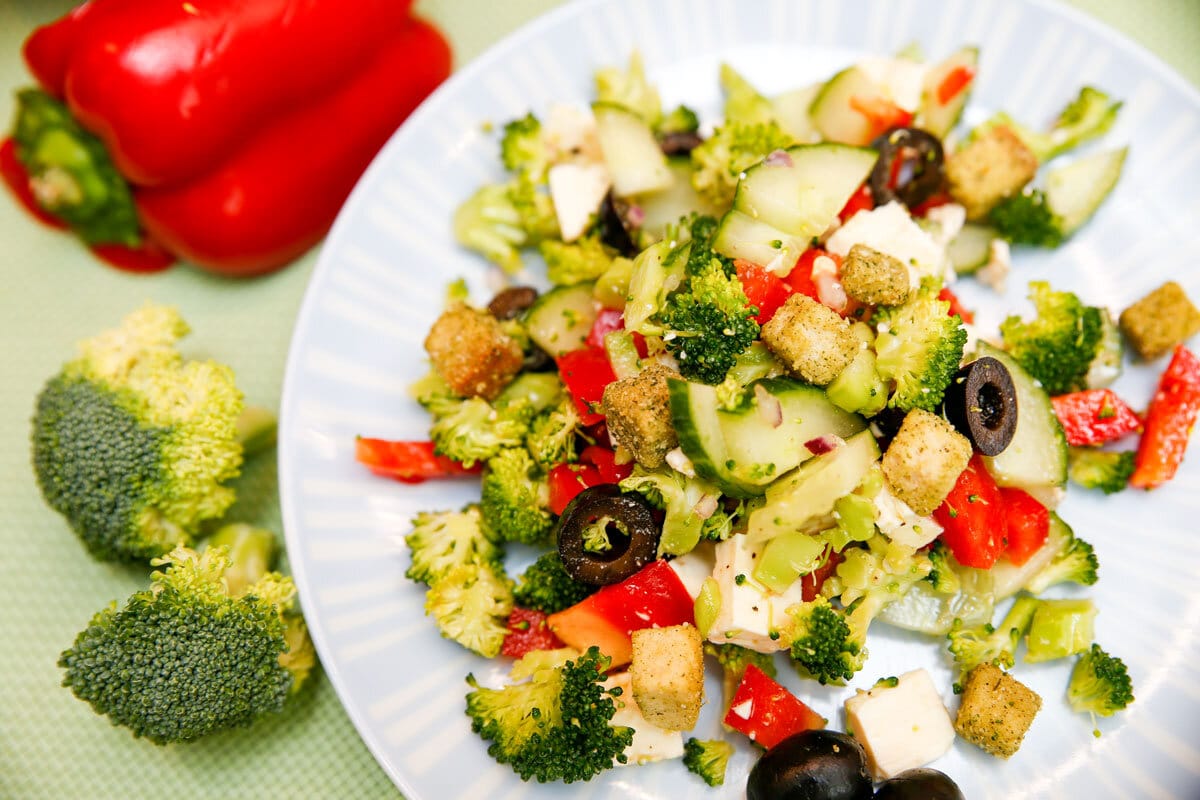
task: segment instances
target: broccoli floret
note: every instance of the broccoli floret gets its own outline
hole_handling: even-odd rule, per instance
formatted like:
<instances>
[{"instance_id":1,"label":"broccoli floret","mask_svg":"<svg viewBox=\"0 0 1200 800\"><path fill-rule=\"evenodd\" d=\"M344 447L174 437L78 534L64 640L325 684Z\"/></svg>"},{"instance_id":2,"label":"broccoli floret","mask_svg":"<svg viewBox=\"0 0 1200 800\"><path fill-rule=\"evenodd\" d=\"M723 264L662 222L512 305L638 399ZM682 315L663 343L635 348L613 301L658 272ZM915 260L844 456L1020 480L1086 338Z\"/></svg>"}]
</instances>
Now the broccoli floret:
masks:
<instances>
[{"instance_id":1,"label":"broccoli floret","mask_svg":"<svg viewBox=\"0 0 1200 800\"><path fill-rule=\"evenodd\" d=\"M1100 136L1112 126L1122 105L1121 101L1113 101L1106 92L1085 85L1080 91L1079 95L1061 111L1051 128L1045 133L1035 131L1013 120L1005 113L996 114L986 125L1007 125L1037 157L1039 162L1044 162L1070 150L1082 143Z\"/></svg>"},{"instance_id":2,"label":"broccoli floret","mask_svg":"<svg viewBox=\"0 0 1200 800\"><path fill-rule=\"evenodd\" d=\"M191 544L202 522L222 516L235 499L234 490L222 484L238 475L245 450L239 435L264 440L253 430L238 428L244 401L229 367L212 362L184 361L174 344L190 330L174 308L148 305L126 317L118 327L81 343L79 356L46 383L38 398L32 429L32 456L36 476L47 503L65 517L95 558L144 561L170 551L176 544ZM264 425L273 430L274 417L267 415Z\"/></svg>"},{"instance_id":3,"label":"broccoli floret","mask_svg":"<svg viewBox=\"0 0 1200 800\"><path fill-rule=\"evenodd\" d=\"M456 567L477 564L499 564L504 552L483 528L479 507L471 506L460 512L448 511L434 513L422 512L413 520L413 530L404 538L411 552L411 565L405 574L410 579L432 585Z\"/></svg>"},{"instance_id":4,"label":"broccoli floret","mask_svg":"<svg viewBox=\"0 0 1200 800\"><path fill-rule=\"evenodd\" d=\"M724 114L725 123L736 122L746 124L760 123L764 124L777 122L775 110L770 100L760 92L743 76L727 63L722 63L719 72L719 83L725 95Z\"/></svg>"},{"instance_id":5,"label":"broccoli floret","mask_svg":"<svg viewBox=\"0 0 1200 800\"><path fill-rule=\"evenodd\" d=\"M1071 582L1083 585L1094 585L1098 579L1098 560L1091 545L1071 532L1058 555L1045 567L1028 580L1023 588L1034 594L1040 594L1053 585L1064 582Z\"/></svg>"},{"instance_id":6,"label":"broccoli floret","mask_svg":"<svg viewBox=\"0 0 1200 800\"><path fill-rule=\"evenodd\" d=\"M695 111L689 107L681 104L663 117L659 122L656 132L661 135L676 133L696 133L699 128L699 119Z\"/></svg>"},{"instance_id":7,"label":"broccoli floret","mask_svg":"<svg viewBox=\"0 0 1200 800\"><path fill-rule=\"evenodd\" d=\"M1080 655L1072 671L1068 684L1067 697L1071 708L1077 712L1108 717L1128 706L1134 699L1132 683L1125 664L1121 659L1110 655L1094 642L1090 649Z\"/></svg>"},{"instance_id":8,"label":"broccoli floret","mask_svg":"<svg viewBox=\"0 0 1200 800\"><path fill-rule=\"evenodd\" d=\"M507 183L484 185L457 208L453 221L453 229L457 241L464 246L479 253L511 275L521 270L522 264L519 250L558 234L558 224L550 197L527 177L519 177Z\"/></svg>"},{"instance_id":9,"label":"broccoli floret","mask_svg":"<svg viewBox=\"0 0 1200 800\"><path fill-rule=\"evenodd\" d=\"M499 408L478 397L460 401L456 408L448 410L431 425L430 434L437 453L458 461L469 467L478 462L488 460L505 448L522 447L532 419L532 406L526 402L513 402Z\"/></svg>"},{"instance_id":10,"label":"broccoli floret","mask_svg":"<svg viewBox=\"0 0 1200 800\"><path fill-rule=\"evenodd\" d=\"M529 113L524 117L513 120L505 125L500 144L501 158L505 168L512 172L518 172L536 183L542 180L548 168L549 162L549 149L542 135L541 123L533 113Z\"/></svg>"},{"instance_id":11,"label":"broccoli floret","mask_svg":"<svg viewBox=\"0 0 1200 800\"><path fill-rule=\"evenodd\" d=\"M514 602L519 606L551 614L573 606L595 592L597 588L574 580L566 571L557 551L549 551L538 558L522 574L514 591Z\"/></svg>"},{"instance_id":12,"label":"broccoli floret","mask_svg":"<svg viewBox=\"0 0 1200 800\"><path fill-rule=\"evenodd\" d=\"M864 646L865 630L852 628L847 614L831 605L827 599L819 597L811 601L790 607L787 611L792 618L790 629L791 639L789 650L792 660L808 676L818 680L821 684L838 683L851 679L863 665L867 654Z\"/></svg>"},{"instance_id":13,"label":"broccoli floret","mask_svg":"<svg viewBox=\"0 0 1200 800\"><path fill-rule=\"evenodd\" d=\"M1126 488L1135 467L1135 452L1131 451L1120 452L1106 451L1088 447L1071 447L1069 451L1068 472L1072 481L1086 488L1099 489L1106 494L1116 493Z\"/></svg>"},{"instance_id":14,"label":"broccoli floret","mask_svg":"<svg viewBox=\"0 0 1200 800\"><path fill-rule=\"evenodd\" d=\"M526 449L516 447L505 449L489 460L482 481L480 508L484 528L496 539L534 544L545 543L553 527L554 519L547 509L548 489L545 478Z\"/></svg>"},{"instance_id":15,"label":"broccoli floret","mask_svg":"<svg viewBox=\"0 0 1200 800\"><path fill-rule=\"evenodd\" d=\"M581 656L560 667L536 671L529 682L492 689L479 686L473 676L466 678L472 689L467 695L466 711L472 722L472 730L490 742L488 752L496 761L510 765L523 780L535 779L541 783L559 780L567 783L589 779L617 763L626 763L624 751L631 743L633 732L630 727L609 725L617 707L613 698L621 694L620 688L605 688L602 683L611 660L593 647Z\"/></svg>"},{"instance_id":16,"label":"broccoli floret","mask_svg":"<svg viewBox=\"0 0 1200 800\"><path fill-rule=\"evenodd\" d=\"M795 143L792 137L775 122L751 123L731 121L716 129L711 137L691 151L693 168L692 185L703 198L720 208L727 208L732 202L738 182L744 171L762 160L774 150L786 148Z\"/></svg>"},{"instance_id":17,"label":"broccoli floret","mask_svg":"<svg viewBox=\"0 0 1200 800\"><path fill-rule=\"evenodd\" d=\"M948 315L949 303L939 299L932 291L924 290L899 307L880 307L874 318L877 329L875 344L877 371L884 380L893 382L894 387L887 406L907 411L916 408L932 411L941 403L945 390L959 367L968 334L959 317Z\"/></svg>"},{"instance_id":18,"label":"broccoli floret","mask_svg":"<svg viewBox=\"0 0 1200 800\"><path fill-rule=\"evenodd\" d=\"M1013 243L1052 248L1059 246L1064 238L1061 220L1051 211L1041 190L1029 188L1001 201L990 212L989 221L1000 236Z\"/></svg>"},{"instance_id":19,"label":"broccoli floret","mask_svg":"<svg viewBox=\"0 0 1200 800\"><path fill-rule=\"evenodd\" d=\"M989 623L973 628L965 628L961 619L955 618L948 635L950 652L960 671L955 688L958 692L968 673L981 663L990 663L1006 669L1013 666L1018 643L1028 629L1034 613L1038 606L1038 600L1028 595L1020 595L999 625L995 626Z\"/></svg>"},{"instance_id":20,"label":"broccoli floret","mask_svg":"<svg viewBox=\"0 0 1200 800\"><path fill-rule=\"evenodd\" d=\"M442 636L458 643L476 653L491 658L498 656L507 632L507 619L513 607L512 582L504 575L502 567L493 563L475 563L455 567L434 582L427 592L424 612L433 618Z\"/></svg>"},{"instance_id":21,"label":"broccoli floret","mask_svg":"<svg viewBox=\"0 0 1200 800\"><path fill-rule=\"evenodd\" d=\"M539 249L547 268L547 276L555 285L571 285L595 280L605 273L611 265L614 253L602 243L597 236L588 236L570 244L555 240L546 240L540 244Z\"/></svg>"},{"instance_id":22,"label":"broccoli floret","mask_svg":"<svg viewBox=\"0 0 1200 800\"><path fill-rule=\"evenodd\" d=\"M683 764L687 769L700 777L710 786L718 786L723 785L729 759L734 753L734 746L726 740L702 740L695 738L688 738L684 745Z\"/></svg>"},{"instance_id":23,"label":"broccoli floret","mask_svg":"<svg viewBox=\"0 0 1200 800\"><path fill-rule=\"evenodd\" d=\"M285 616L295 600L294 582L278 573L262 573L239 595L230 595L223 578L232 565L227 546L208 547L202 554L181 546L150 563L168 568L152 575L153 588L135 593L119 611L115 604L97 614L57 662L66 671L63 684L115 724L129 727L134 735L161 744L190 741L221 730L248 725L267 712L279 711L313 666L313 653L301 618Z\"/></svg>"},{"instance_id":24,"label":"broccoli floret","mask_svg":"<svg viewBox=\"0 0 1200 800\"><path fill-rule=\"evenodd\" d=\"M531 422L526 441L526 445L535 462L542 468L548 468L557 464L574 462L577 457L576 435L580 427L580 417L573 400L569 397L564 397L557 405L543 412Z\"/></svg>"},{"instance_id":25,"label":"broccoli floret","mask_svg":"<svg viewBox=\"0 0 1200 800\"><path fill-rule=\"evenodd\" d=\"M626 70L613 66L601 68L595 74L596 102L616 104L636 113L649 127L656 128L662 115L660 96L656 88L647 80L640 54L636 51L631 54Z\"/></svg>"},{"instance_id":26,"label":"broccoli floret","mask_svg":"<svg viewBox=\"0 0 1200 800\"><path fill-rule=\"evenodd\" d=\"M447 382L436 369L431 369L426 375L409 385L409 395L436 419L458 409L463 398L455 394Z\"/></svg>"},{"instance_id":27,"label":"broccoli floret","mask_svg":"<svg viewBox=\"0 0 1200 800\"><path fill-rule=\"evenodd\" d=\"M927 554L930 560L932 567L925 580L930 583L934 591L939 594L949 596L957 595L961 588L961 581L957 572L950 563L951 555L948 547L938 539L929 550Z\"/></svg>"},{"instance_id":28,"label":"broccoli floret","mask_svg":"<svg viewBox=\"0 0 1200 800\"><path fill-rule=\"evenodd\" d=\"M1053 290L1046 281L1034 281L1029 284L1029 297L1036 311L1036 318L1028 322L1014 315L1005 319L1000 328L1005 347L1026 371L1041 383L1050 396L1054 396L1084 389L1088 370L1101 345L1103 330L1103 321L1100 309L1086 305L1072 292Z\"/></svg>"},{"instance_id":29,"label":"broccoli floret","mask_svg":"<svg viewBox=\"0 0 1200 800\"><path fill-rule=\"evenodd\" d=\"M704 519L694 510L705 496L715 499L720 495L719 490L700 478L690 477L668 467L651 470L635 463L633 472L620 483L621 489L639 493L655 506L665 512L658 554L682 555L692 550L702 538L721 539L721 532L731 528L729 516L719 507Z\"/></svg>"}]
</instances>

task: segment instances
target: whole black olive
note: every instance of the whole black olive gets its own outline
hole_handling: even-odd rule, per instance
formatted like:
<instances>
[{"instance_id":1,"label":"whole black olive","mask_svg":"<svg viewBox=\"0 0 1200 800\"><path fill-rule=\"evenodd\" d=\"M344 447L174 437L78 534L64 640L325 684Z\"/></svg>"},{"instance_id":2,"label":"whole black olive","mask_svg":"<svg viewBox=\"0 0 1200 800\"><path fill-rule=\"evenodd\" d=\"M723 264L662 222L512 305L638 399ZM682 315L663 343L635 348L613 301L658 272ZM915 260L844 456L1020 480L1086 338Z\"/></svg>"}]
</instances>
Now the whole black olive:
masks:
<instances>
[{"instance_id":1,"label":"whole black olive","mask_svg":"<svg viewBox=\"0 0 1200 800\"><path fill-rule=\"evenodd\" d=\"M919 205L939 191L944 183L944 153L940 140L929 132L916 128L898 127L885 132L872 143L879 156L868 178L868 184L876 205L882 205L897 199L911 209Z\"/></svg>"},{"instance_id":2,"label":"whole black olive","mask_svg":"<svg viewBox=\"0 0 1200 800\"><path fill-rule=\"evenodd\" d=\"M638 226L629 222L630 207L628 203L614 196L611 191L605 197L599 209L597 219L597 228L602 242L618 251L620 255L631 257L637 254L639 250L632 237Z\"/></svg>"},{"instance_id":3,"label":"whole black olive","mask_svg":"<svg viewBox=\"0 0 1200 800\"><path fill-rule=\"evenodd\" d=\"M1018 418L1018 412L1015 387L1008 369L998 359L984 356L962 367L947 388L943 401L943 412L950 423L971 441L975 449L986 456L995 456L1006 449L1014 436Z\"/></svg>"},{"instance_id":4,"label":"whole black olive","mask_svg":"<svg viewBox=\"0 0 1200 800\"><path fill-rule=\"evenodd\" d=\"M964 795L954 781L940 771L928 768L909 769L882 783L873 800L965 800Z\"/></svg>"},{"instance_id":5,"label":"whole black olive","mask_svg":"<svg viewBox=\"0 0 1200 800\"><path fill-rule=\"evenodd\" d=\"M868 774L863 747L852 737L843 733L827 730L811 730L795 734L780 742L761 757L750 772L747 785L747 800L872 800L872 778Z\"/></svg>"},{"instance_id":6,"label":"whole black olive","mask_svg":"<svg viewBox=\"0 0 1200 800\"><path fill-rule=\"evenodd\" d=\"M623 494L617 484L603 484L582 490L565 508L557 524L556 533L560 558L568 574L579 582L598 586L619 583L656 559L661 531L651 508L640 496ZM589 549L585 544L588 535L597 524L606 524L605 534L611 547L603 550Z\"/></svg>"},{"instance_id":7,"label":"whole black olive","mask_svg":"<svg viewBox=\"0 0 1200 800\"><path fill-rule=\"evenodd\" d=\"M517 318L535 302L538 296L536 288L525 286L517 286L505 289L496 294L487 306L488 312L498 320L505 321Z\"/></svg>"}]
</instances>

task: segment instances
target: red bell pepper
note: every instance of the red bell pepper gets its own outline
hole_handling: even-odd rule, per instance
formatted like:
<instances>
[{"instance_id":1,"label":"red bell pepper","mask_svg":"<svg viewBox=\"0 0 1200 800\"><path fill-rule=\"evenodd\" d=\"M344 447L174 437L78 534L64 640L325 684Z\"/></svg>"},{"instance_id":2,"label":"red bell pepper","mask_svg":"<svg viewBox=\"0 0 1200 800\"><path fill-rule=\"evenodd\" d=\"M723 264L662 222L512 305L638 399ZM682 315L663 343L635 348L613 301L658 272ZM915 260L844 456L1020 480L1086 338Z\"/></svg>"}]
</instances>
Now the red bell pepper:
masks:
<instances>
[{"instance_id":1,"label":"red bell pepper","mask_svg":"<svg viewBox=\"0 0 1200 800\"><path fill-rule=\"evenodd\" d=\"M597 445L591 445L582 450L578 464L559 464L550 469L547 476L549 492L548 508L553 514L560 515L573 498L586 488L603 484L618 483L632 473L632 464L616 464L614 451Z\"/></svg>"},{"instance_id":2,"label":"red bell pepper","mask_svg":"<svg viewBox=\"0 0 1200 800\"><path fill-rule=\"evenodd\" d=\"M831 255L824 250L813 246L801 254L793 268L783 280L792 289L793 293L799 293L819 301L819 291L812 277L813 265L817 258L823 255Z\"/></svg>"},{"instance_id":3,"label":"red bell pepper","mask_svg":"<svg viewBox=\"0 0 1200 800\"><path fill-rule=\"evenodd\" d=\"M958 298L949 288L943 287L939 292L938 299L949 303L948 314L952 316L957 315L965 323L970 324L974 322L974 313L963 306L961 302Z\"/></svg>"},{"instance_id":4,"label":"red bell pepper","mask_svg":"<svg viewBox=\"0 0 1200 800\"><path fill-rule=\"evenodd\" d=\"M72 180L48 209L79 229L78 217L114 217L124 222L109 238L97 238L95 225L84 236L90 243L130 243L139 222L147 234L174 254L207 269L228 275L249 275L276 269L306 251L324 234L362 171L402 120L450 71L450 52L442 36L428 24L409 18L407 0L368 0L348 6L325 0L265 0L252 4L223 0L150 0L132 5L114 0L92 0L71 14L34 32L25 46L26 60L46 92L65 101L61 114L71 114L73 149L53 151L40 134L62 136L65 125L34 127L19 112L15 139L33 182ZM68 158L82 149L91 154L85 171ZM83 216L71 198L81 194L89 204ZM110 191L87 193L100 180Z\"/></svg>"},{"instance_id":5,"label":"red bell pepper","mask_svg":"<svg viewBox=\"0 0 1200 800\"><path fill-rule=\"evenodd\" d=\"M559 356L556 361L564 385L574 401L583 425L591 425L603 419L603 415L593 409L601 402L605 387L617 379L606 354L602 348L586 347Z\"/></svg>"},{"instance_id":6,"label":"red bell pepper","mask_svg":"<svg viewBox=\"0 0 1200 800\"><path fill-rule=\"evenodd\" d=\"M520 658L532 651L557 649L564 646L563 642L557 638L547 625L547 614L543 611L514 607L508 618L507 625L508 631L501 648L501 654L514 658Z\"/></svg>"},{"instance_id":7,"label":"red bell pepper","mask_svg":"<svg viewBox=\"0 0 1200 800\"><path fill-rule=\"evenodd\" d=\"M872 140L879 135L893 128L907 126L912 122L913 114L881 96L864 96L854 95L849 99L849 104L852 109L865 117L870 127L870 134L867 140Z\"/></svg>"},{"instance_id":8,"label":"red bell pepper","mask_svg":"<svg viewBox=\"0 0 1200 800\"><path fill-rule=\"evenodd\" d=\"M1200 359L1182 345L1178 345L1168 366L1160 378L1157 391L1146 414L1144 429L1135 458L1135 468L1129 484L1138 488L1152 489L1172 479L1183 459L1191 431L1200 410Z\"/></svg>"},{"instance_id":9,"label":"red bell pepper","mask_svg":"<svg viewBox=\"0 0 1200 800\"><path fill-rule=\"evenodd\" d=\"M479 474L482 470L482 463L468 468L461 463L434 453L434 443L427 441L399 441L360 437L355 442L356 459L377 475L408 483L419 483L429 479Z\"/></svg>"},{"instance_id":10,"label":"red bell pepper","mask_svg":"<svg viewBox=\"0 0 1200 800\"><path fill-rule=\"evenodd\" d=\"M955 485L943 503L934 513L934 518L943 528L941 539L960 563L966 566L984 569L990 569L1004 550L1007 524L1002 497L996 483L985 467L981 457L977 452L971 459L967 467L959 476Z\"/></svg>"},{"instance_id":11,"label":"red bell pepper","mask_svg":"<svg viewBox=\"0 0 1200 800\"><path fill-rule=\"evenodd\" d=\"M794 734L809 730L824 729L827 721L755 665L749 664L735 692L723 721L725 725L746 735L752 740L768 749Z\"/></svg>"},{"instance_id":12,"label":"red bell pepper","mask_svg":"<svg viewBox=\"0 0 1200 800\"><path fill-rule=\"evenodd\" d=\"M874 196L869 186L865 182L850 198L839 213L839 218L843 223L847 221L857 213L864 210L871 210L875 207Z\"/></svg>"},{"instance_id":13,"label":"red bell pepper","mask_svg":"<svg viewBox=\"0 0 1200 800\"><path fill-rule=\"evenodd\" d=\"M950 71L937 86L935 94L938 104L946 105L956 96L969 87L975 75L975 71L970 65L959 65Z\"/></svg>"},{"instance_id":14,"label":"red bell pepper","mask_svg":"<svg viewBox=\"0 0 1200 800\"><path fill-rule=\"evenodd\" d=\"M761 325L769 321L794 291L787 283L763 267L748 261L737 259L734 263L737 277L750 304L758 309L758 313L753 318Z\"/></svg>"},{"instance_id":15,"label":"red bell pepper","mask_svg":"<svg viewBox=\"0 0 1200 800\"><path fill-rule=\"evenodd\" d=\"M802 602L810 602L818 596L825 581L835 572L838 565L844 560L844 555L832 550L824 563L811 572L800 577Z\"/></svg>"},{"instance_id":16,"label":"red bell pepper","mask_svg":"<svg viewBox=\"0 0 1200 800\"><path fill-rule=\"evenodd\" d=\"M1075 446L1097 445L1118 439L1141 428L1141 419L1128 405L1109 389L1096 389L1070 393L1051 398L1055 413L1064 430L1068 443Z\"/></svg>"},{"instance_id":17,"label":"red bell pepper","mask_svg":"<svg viewBox=\"0 0 1200 800\"><path fill-rule=\"evenodd\" d=\"M1047 541L1049 530L1049 511L1037 500L1023 490L1012 488L1000 488L1000 494L1006 521L1006 537L1005 554L1012 563L1019 566L1024 564Z\"/></svg>"}]
</instances>

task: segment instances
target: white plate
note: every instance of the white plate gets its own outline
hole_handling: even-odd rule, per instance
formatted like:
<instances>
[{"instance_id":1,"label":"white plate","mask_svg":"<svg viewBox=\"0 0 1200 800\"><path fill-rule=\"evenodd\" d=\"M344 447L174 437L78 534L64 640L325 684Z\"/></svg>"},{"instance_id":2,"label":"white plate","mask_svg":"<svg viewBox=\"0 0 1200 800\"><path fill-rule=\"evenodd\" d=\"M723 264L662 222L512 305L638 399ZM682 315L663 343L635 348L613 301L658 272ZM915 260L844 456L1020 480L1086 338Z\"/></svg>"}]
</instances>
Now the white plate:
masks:
<instances>
[{"instance_id":1,"label":"white plate","mask_svg":"<svg viewBox=\"0 0 1200 800\"><path fill-rule=\"evenodd\" d=\"M477 491L472 482L407 486L372 477L353 458L355 434L404 439L427 438L427 418L406 395L406 385L425 371L423 335L441 308L447 281L466 276L477 301L487 301L487 266L452 243L450 214L481 182L500 178L495 139L482 128L561 101L587 102L596 66L624 61L632 47L639 48L667 106L686 101L712 120L719 110L717 64L728 59L767 92L817 80L862 55L892 52L914 40L934 60L969 42L983 47L970 120L1002 108L1031 123L1043 124L1086 82L1103 88L1126 103L1105 144L1133 144L1120 187L1085 230L1058 251L1020 253L1008 294L1001 299L965 281L961 292L986 329L1021 304L1026 279L1046 278L1117 310L1173 275L1199 300L1200 96L1156 59L1116 34L1065 8L1032 2L913 0L776 2L599 0L569 4L509 37L451 79L393 138L356 189L326 243L298 320L289 357L280 435L280 482L289 555L318 652L347 710L378 760L408 798L564 796L563 785L526 785L489 758L464 717L465 674L499 679L499 668L442 639L423 614L423 591L402 576L408 559L397 542L418 510L460 507ZM935 764L958 781L968 798L1071 797L1200 798L1200 583L1200 536L1196 535L1200 458L1195 452L1174 482L1148 496L1131 491L1109 498L1073 489L1061 513L1098 551L1103 580L1088 593L1099 605L1098 640L1129 664L1138 700L1125 714L1100 723L1104 736L1094 739L1089 719L1069 712L1063 699L1070 664L1020 665L1016 673L1044 696L1045 705L1017 756L1003 763L962 742ZM742 746L722 789L709 790L677 762L609 771L590 785L569 787L572 796L615 798L741 797L752 754ZM859 685L918 666L929 667L952 707L951 674L937 642L877 626ZM850 690L818 687L781 668L782 680L840 727L840 703ZM1128 369L1116 388L1137 407L1148 401L1158 365ZM716 733L711 709L703 733Z\"/></svg>"}]
</instances>

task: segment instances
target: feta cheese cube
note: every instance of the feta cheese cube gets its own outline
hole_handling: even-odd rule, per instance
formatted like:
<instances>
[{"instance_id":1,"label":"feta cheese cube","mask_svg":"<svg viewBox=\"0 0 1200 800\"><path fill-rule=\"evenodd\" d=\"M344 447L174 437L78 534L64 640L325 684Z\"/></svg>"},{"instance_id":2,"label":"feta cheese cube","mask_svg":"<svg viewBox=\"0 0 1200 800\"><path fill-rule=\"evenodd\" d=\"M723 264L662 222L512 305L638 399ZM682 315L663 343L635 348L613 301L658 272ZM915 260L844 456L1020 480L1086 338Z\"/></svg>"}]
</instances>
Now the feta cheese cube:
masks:
<instances>
[{"instance_id":1,"label":"feta cheese cube","mask_svg":"<svg viewBox=\"0 0 1200 800\"><path fill-rule=\"evenodd\" d=\"M701 590L704 580L712 575L715 563L715 551L711 542L700 542L693 550L668 562L668 565L677 575L694 602Z\"/></svg>"},{"instance_id":2,"label":"feta cheese cube","mask_svg":"<svg viewBox=\"0 0 1200 800\"><path fill-rule=\"evenodd\" d=\"M918 288L923 277L941 277L944 271L945 249L914 221L901 203L893 201L872 210L858 212L828 238L825 246L828 251L844 257L854 244L861 244L892 256L908 267L911 288Z\"/></svg>"},{"instance_id":3,"label":"feta cheese cube","mask_svg":"<svg viewBox=\"0 0 1200 800\"><path fill-rule=\"evenodd\" d=\"M798 579L782 594L776 594L756 583L752 576L764 545L749 544L747 535L736 534L715 546L715 564L712 575L718 585L721 603L720 610L708 633L709 641L736 644L759 652L770 653L787 648L786 638L777 634L787 620L785 612L788 607L802 602L802 585ZM775 639L770 635L776 631Z\"/></svg>"},{"instance_id":4,"label":"feta cheese cube","mask_svg":"<svg viewBox=\"0 0 1200 800\"><path fill-rule=\"evenodd\" d=\"M617 707L610 722L611 726L627 726L633 730L632 742L624 751L628 765L636 765L674 758L681 758L684 753L684 741L682 732L662 729L645 719L633 698L631 676L627 671L606 678L604 685L609 688L620 687L623 694L613 699Z\"/></svg>"},{"instance_id":5,"label":"feta cheese cube","mask_svg":"<svg viewBox=\"0 0 1200 800\"><path fill-rule=\"evenodd\" d=\"M901 675L895 687L882 686L858 693L845 701L847 723L866 752L869 766L877 779L888 779L906 770L922 766L938 758L949 750L955 738L955 731L949 714L928 672L921 668Z\"/></svg>"},{"instance_id":6,"label":"feta cheese cube","mask_svg":"<svg viewBox=\"0 0 1200 800\"><path fill-rule=\"evenodd\" d=\"M930 543L940 535L943 529L932 517L922 517L892 493L885 482L873 500L877 511L876 526L892 541L914 549L918 549Z\"/></svg>"},{"instance_id":7,"label":"feta cheese cube","mask_svg":"<svg viewBox=\"0 0 1200 800\"><path fill-rule=\"evenodd\" d=\"M548 170L548 183L551 197L563 241L571 242L579 238L589 226L593 214L597 212L611 185L611 180L607 170L602 164L569 162L555 165Z\"/></svg>"}]
</instances>

